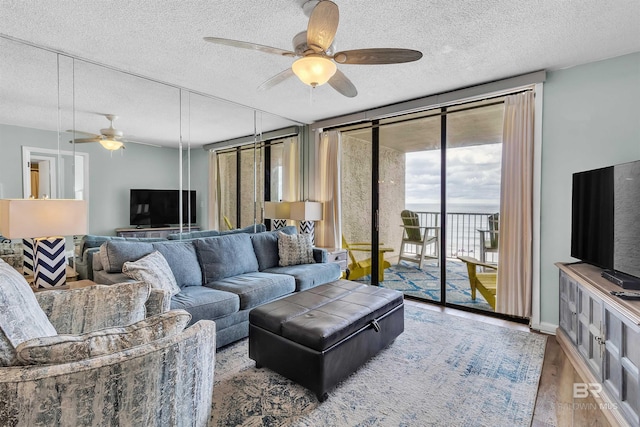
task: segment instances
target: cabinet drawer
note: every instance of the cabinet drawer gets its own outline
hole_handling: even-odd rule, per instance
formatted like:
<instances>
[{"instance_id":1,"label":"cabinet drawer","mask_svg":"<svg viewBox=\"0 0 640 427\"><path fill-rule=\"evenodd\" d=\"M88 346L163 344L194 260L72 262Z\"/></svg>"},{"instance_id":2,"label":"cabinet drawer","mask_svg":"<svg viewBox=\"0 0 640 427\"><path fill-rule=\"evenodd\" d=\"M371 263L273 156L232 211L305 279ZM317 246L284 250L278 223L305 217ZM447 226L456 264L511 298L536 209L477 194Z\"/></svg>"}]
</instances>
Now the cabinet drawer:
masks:
<instances>
[{"instance_id":1,"label":"cabinet drawer","mask_svg":"<svg viewBox=\"0 0 640 427\"><path fill-rule=\"evenodd\" d=\"M347 259L347 255L346 250L345 252L331 253L328 254L328 259L330 262L334 262L338 263L343 262L346 264Z\"/></svg>"}]
</instances>

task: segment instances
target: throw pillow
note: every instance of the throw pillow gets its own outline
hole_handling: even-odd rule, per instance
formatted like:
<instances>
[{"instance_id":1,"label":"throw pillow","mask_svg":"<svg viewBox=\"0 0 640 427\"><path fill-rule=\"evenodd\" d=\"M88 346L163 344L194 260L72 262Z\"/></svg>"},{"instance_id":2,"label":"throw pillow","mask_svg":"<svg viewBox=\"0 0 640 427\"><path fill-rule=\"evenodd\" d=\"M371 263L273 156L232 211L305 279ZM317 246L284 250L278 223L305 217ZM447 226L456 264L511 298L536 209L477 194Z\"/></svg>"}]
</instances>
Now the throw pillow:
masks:
<instances>
[{"instance_id":1,"label":"throw pillow","mask_svg":"<svg viewBox=\"0 0 640 427\"><path fill-rule=\"evenodd\" d=\"M169 291L172 296L180 292L180 288L177 284L175 277L163 255L159 251L155 251L135 261L128 261L123 264L122 272L126 275L136 280L142 281L147 283L153 288Z\"/></svg>"},{"instance_id":2,"label":"throw pillow","mask_svg":"<svg viewBox=\"0 0 640 427\"><path fill-rule=\"evenodd\" d=\"M156 340L178 334L185 328L191 319L191 315L183 310L175 310L157 315L125 327L109 328L81 335L59 335L48 337L30 339L21 343L17 348L18 359L25 365L36 364L52 364L67 363L119 352L129 348L150 343Z\"/></svg>"},{"instance_id":3,"label":"throw pillow","mask_svg":"<svg viewBox=\"0 0 640 427\"><path fill-rule=\"evenodd\" d=\"M287 226L278 230L251 234L250 236L259 267L259 271L278 266L279 259L278 250L278 232L283 232L287 234L296 234L298 229L294 226Z\"/></svg>"},{"instance_id":4,"label":"throw pillow","mask_svg":"<svg viewBox=\"0 0 640 427\"><path fill-rule=\"evenodd\" d=\"M144 319L146 315L146 309L145 304L150 294L150 285L144 282L126 282L112 285L97 285L78 289L40 292L35 295L38 302L58 333L63 334L77 334L90 332L109 327L129 325Z\"/></svg>"},{"instance_id":5,"label":"throw pillow","mask_svg":"<svg viewBox=\"0 0 640 427\"><path fill-rule=\"evenodd\" d=\"M11 366L18 363L16 348L19 344L29 339L57 335L56 331L37 301L32 290L22 275L12 267L0 259L0 366Z\"/></svg>"},{"instance_id":6,"label":"throw pillow","mask_svg":"<svg viewBox=\"0 0 640 427\"><path fill-rule=\"evenodd\" d=\"M313 256L313 247L310 234L298 234L290 235L280 232L278 234L278 243L279 265L283 267L286 266L304 264L310 264L315 262Z\"/></svg>"}]
</instances>

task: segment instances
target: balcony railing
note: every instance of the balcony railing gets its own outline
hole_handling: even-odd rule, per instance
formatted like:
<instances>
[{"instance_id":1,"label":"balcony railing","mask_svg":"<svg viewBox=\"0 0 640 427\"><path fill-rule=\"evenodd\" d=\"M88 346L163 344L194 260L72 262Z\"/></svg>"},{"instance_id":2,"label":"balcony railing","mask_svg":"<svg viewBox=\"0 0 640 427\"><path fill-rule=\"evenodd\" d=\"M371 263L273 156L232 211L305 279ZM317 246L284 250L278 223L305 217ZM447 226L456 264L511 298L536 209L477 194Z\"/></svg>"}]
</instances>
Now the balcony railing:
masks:
<instances>
[{"instance_id":1,"label":"balcony railing","mask_svg":"<svg viewBox=\"0 0 640 427\"><path fill-rule=\"evenodd\" d=\"M480 259L480 232L477 230L489 230L489 214L485 213L462 213L452 212L447 214L447 227L445 239L446 245L445 256L449 258L454 258L457 256L468 256ZM429 227L441 226L440 217L440 212L416 212L419 217L419 224ZM497 262L497 253L486 253L486 262Z\"/></svg>"}]
</instances>

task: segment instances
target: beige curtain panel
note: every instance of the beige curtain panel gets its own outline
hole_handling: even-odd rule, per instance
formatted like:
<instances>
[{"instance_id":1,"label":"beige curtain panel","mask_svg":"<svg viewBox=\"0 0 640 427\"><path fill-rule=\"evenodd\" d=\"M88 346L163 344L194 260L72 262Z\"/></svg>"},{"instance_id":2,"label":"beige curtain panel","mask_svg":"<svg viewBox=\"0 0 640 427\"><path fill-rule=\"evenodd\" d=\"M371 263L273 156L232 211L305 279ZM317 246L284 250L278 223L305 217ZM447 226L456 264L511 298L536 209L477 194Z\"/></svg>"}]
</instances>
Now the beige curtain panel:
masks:
<instances>
[{"instance_id":1,"label":"beige curtain panel","mask_svg":"<svg viewBox=\"0 0 640 427\"><path fill-rule=\"evenodd\" d=\"M323 202L323 220L316 223L315 234L316 245L320 247L336 248L341 246L341 190L340 167L341 139L339 131L330 131L320 134L316 145L315 192L315 201Z\"/></svg>"},{"instance_id":2,"label":"beige curtain panel","mask_svg":"<svg viewBox=\"0 0 640 427\"><path fill-rule=\"evenodd\" d=\"M502 169L500 204L501 208L499 242L500 254L496 294L496 312L527 318L531 316L532 283L532 235L534 116L534 92L528 91L506 97L505 104L503 128Z\"/></svg>"}]
</instances>

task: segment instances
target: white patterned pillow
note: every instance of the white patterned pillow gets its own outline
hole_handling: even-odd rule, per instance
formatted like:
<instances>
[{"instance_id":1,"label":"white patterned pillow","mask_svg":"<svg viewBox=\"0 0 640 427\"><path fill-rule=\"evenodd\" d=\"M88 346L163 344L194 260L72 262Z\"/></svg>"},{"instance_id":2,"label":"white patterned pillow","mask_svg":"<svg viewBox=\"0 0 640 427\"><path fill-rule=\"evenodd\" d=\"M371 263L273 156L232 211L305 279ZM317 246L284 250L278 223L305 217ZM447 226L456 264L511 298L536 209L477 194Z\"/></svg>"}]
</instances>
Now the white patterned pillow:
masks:
<instances>
[{"instance_id":1,"label":"white patterned pillow","mask_svg":"<svg viewBox=\"0 0 640 427\"><path fill-rule=\"evenodd\" d=\"M57 335L56 331L37 301L32 290L22 275L12 267L0 259L0 366L11 366L18 363L16 348L19 344L29 339Z\"/></svg>"},{"instance_id":2,"label":"white patterned pillow","mask_svg":"<svg viewBox=\"0 0 640 427\"><path fill-rule=\"evenodd\" d=\"M289 235L278 231L278 242L279 266L287 266L303 264L310 264L315 262L313 256L313 248L311 238L311 236L307 234L297 234Z\"/></svg>"},{"instance_id":3,"label":"white patterned pillow","mask_svg":"<svg viewBox=\"0 0 640 427\"><path fill-rule=\"evenodd\" d=\"M175 277L163 255L159 251L155 251L133 262L129 261L124 263L122 271L124 274L136 280L147 282L153 288L169 291L172 296L180 292L180 288L177 283Z\"/></svg>"},{"instance_id":4,"label":"white patterned pillow","mask_svg":"<svg viewBox=\"0 0 640 427\"><path fill-rule=\"evenodd\" d=\"M67 363L119 352L129 348L149 343L162 338L172 336L181 332L191 320L191 315L183 310L175 310L157 315L125 327L103 329L83 335L58 335L49 337L37 338L22 342L16 349L18 358L24 365L41 364L52 364Z\"/></svg>"}]
</instances>

